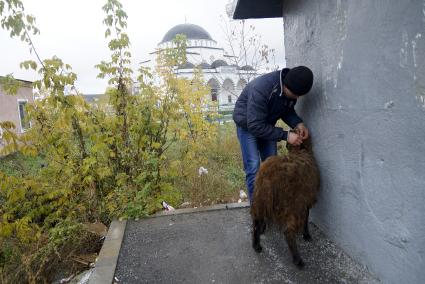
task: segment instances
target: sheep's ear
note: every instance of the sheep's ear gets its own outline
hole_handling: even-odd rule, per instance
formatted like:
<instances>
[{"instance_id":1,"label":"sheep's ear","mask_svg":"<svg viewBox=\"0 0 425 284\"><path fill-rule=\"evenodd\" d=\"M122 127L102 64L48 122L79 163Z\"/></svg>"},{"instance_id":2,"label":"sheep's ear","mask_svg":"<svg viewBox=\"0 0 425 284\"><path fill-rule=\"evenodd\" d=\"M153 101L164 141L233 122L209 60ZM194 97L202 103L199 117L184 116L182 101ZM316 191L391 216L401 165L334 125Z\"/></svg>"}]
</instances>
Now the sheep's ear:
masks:
<instances>
[{"instance_id":1,"label":"sheep's ear","mask_svg":"<svg viewBox=\"0 0 425 284\"><path fill-rule=\"evenodd\" d=\"M286 146L288 150L288 152L293 152L298 150L301 149L302 146L297 146L291 145L291 144L287 142Z\"/></svg>"},{"instance_id":2,"label":"sheep's ear","mask_svg":"<svg viewBox=\"0 0 425 284\"><path fill-rule=\"evenodd\" d=\"M312 145L310 135L307 139L303 140L302 147L305 149L310 151L311 149L312 151Z\"/></svg>"},{"instance_id":3,"label":"sheep's ear","mask_svg":"<svg viewBox=\"0 0 425 284\"><path fill-rule=\"evenodd\" d=\"M290 143L286 142L286 147L288 151L289 152L293 151L295 146L291 145Z\"/></svg>"}]
</instances>

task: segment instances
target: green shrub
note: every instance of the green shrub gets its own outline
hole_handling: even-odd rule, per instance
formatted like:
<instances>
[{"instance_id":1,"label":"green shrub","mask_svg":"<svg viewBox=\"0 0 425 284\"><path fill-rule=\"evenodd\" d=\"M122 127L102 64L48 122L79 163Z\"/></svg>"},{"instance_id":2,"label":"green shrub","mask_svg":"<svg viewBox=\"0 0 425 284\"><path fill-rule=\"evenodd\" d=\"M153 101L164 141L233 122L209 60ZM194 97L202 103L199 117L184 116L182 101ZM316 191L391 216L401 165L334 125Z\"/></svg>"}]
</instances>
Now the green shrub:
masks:
<instances>
[{"instance_id":1,"label":"green shrub","mask_svg":"<svg viewBox=\"0 0 425 284\"><path fill-rule=\"evenodd\" d=\"M185 198L210 203L228 200L234 195L235 183L231 189L226 181L228 173L236 170L223 168L222 162L234 159L216 146L220 143L230 143L224 134L217 135L217 124L206 120L207 114L213 121L217 114L203 109L209 91L199 71L191 80L178 78L173 67L185 62L186 39L179 35L174 42L177 48L161 50L158 55L159 60L156 70L152 71L140 68L138 79L140 91L137 95L129 92L132 83L131 56L129 49L129 39L125 32L127 15L117 0L107 0L103 8L105 12L106 37L110 39L111 59L97 65L100 78L108 78L109 86L106 92L107 102L98 106L88 105L79 94L65 96L65 87L70 86L75 89L74 83L77 77L68 64L55 57L38 62L32 61L22 62L21 67L38 71L42 78L34 83L35 90L47 96L27 106L28 114L33 127L19 137L14 131L14 125L9 122L0 122L6 143L2 154L16 153L2 161L0 173L0 244L1 282L12 283L17 279L21 282L37 283L47 281L53 267L84 243L88 236L81 227L82 223L100 221L108 225L112 218L134 218L146 216L161 209L161 201L165 200L176 208ZM33 17L26 17L20 0L0 0L0 15L0 20L17 19L4 27L19 35L34 48L23 26L33 29ZM205 165L218 174L195 179L199 165ZM186 177L189 181L189 192L184 187ZM161 83L154 85L150 78L154 78ZM197 186L203 189L198 192L193 189ZM173 154L169 149L179 149Z\"/></svg>"}]
</instances>

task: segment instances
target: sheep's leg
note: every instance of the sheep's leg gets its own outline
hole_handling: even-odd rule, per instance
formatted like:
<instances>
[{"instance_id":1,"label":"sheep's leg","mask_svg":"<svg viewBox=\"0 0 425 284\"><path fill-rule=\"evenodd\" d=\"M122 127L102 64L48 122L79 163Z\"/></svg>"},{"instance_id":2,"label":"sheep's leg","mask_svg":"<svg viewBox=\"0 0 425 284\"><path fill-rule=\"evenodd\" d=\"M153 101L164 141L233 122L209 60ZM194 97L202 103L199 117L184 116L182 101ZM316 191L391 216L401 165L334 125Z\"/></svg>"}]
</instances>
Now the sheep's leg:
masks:
<instances>
[{"instance_id":1,"label":"sheep's leg","mask_svg":"<svg viewBox=\"0 0 425 284\"><path fill-rule=\"evenodd\" d=\"M307 209L305 221L304 226L303 235L303 239L306 241L311 241L312 239L312 238L310 234L308 226L309 220L309 209Z\"/></svg>"},{"instance_id":2,"label":"sheep's leg","mask_svg":"<svg viewBox=\"0 0 425 284\"><path fill-rule=\"evenodd\" d=\"M265 224L263 220L254 219L253 222L253 243L252 243L254 250L258 253L262 251L262 248L260 244L260 235L264 232L265 226Z\"/></svg>"},{"instance_id":3,"label":"sheep's leg","mask_svg":"<svg viewBox=\"0 0 425 284\"><path fill-rule=\"evenodd\" d=\"M260 236L262 233L263 235L266 229L266 223L265 221L261 221L260 223L259 232Z\"/></svg>"},{"instance_id":4,"label":"sheep's leg","mask_svg":"<svg viewBox=\"0 0 425 284\"><path fill-rule=\"evenodd\" d=\"M285 232L285 237L289 248L293 259L293 263L300 268L304 267L304 263L299 254L297 247L296 241L295 232L287 230Z\"/></svg>"}]
</instances>

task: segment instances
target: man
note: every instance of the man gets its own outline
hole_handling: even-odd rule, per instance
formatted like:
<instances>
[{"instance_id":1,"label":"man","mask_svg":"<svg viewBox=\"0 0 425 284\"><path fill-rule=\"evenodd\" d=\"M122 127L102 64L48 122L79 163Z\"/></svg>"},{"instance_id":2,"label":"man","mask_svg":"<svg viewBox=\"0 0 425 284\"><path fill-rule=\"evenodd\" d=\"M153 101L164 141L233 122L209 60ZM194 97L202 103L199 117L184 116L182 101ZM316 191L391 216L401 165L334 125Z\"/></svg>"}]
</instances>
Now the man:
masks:
<instances>
[{"instance_id":1,"label":"man","mask_svg":"<svg viewBox=\"0 0 425 284\"><path fill-rule=\"evenodd\" d=\"M299 97L309 92L313 83L313 74L311 70L304 66L299 66L291 69L286 68L281 70L265 74L255 79L246 85L236 103L233 115L233 119L237 126L237 134L241 147L244 168L249 199L251 203L254 189L255 177L260 165L260 159L263 161L273 155L277 155L277 141L284 140L293 145L300 145L304 139L308 138L309 132L300 117L295 112L294 107ZM295 132L284 131L281 127L274 127L278 119L281 119L292 128L298 130Z\"/></svg>"}]
</instances>

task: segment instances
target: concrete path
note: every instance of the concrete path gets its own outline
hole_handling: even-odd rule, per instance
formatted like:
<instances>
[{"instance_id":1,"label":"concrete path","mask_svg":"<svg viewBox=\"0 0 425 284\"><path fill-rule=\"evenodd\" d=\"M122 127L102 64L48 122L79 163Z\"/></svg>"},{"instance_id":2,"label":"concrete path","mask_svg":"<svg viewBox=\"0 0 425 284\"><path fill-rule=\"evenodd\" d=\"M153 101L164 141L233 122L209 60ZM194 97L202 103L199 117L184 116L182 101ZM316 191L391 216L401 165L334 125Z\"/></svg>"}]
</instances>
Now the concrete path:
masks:
<instances>
[{"instance_id":1,"label":"concrete path","mask_svg":"<svg viewBox=\"0 0 425 284\"><path fill-rule=\"evenodd\" d=\"M379 283L376 279L334 245L315 227L311 226L313 242L304 242L301 238L298 240L300 252L306 264L302 271L293 266L286 243L281 233L276 229L269 229L262 237L263 252L257 255L251 247L251 225L248 207L228 210L224 209L195 212L188 210L181 214L154 217L136 221L127 221L125 232L118 258L115 276L118 283ZM224 207L216 207L212 209L219 209Z\"/></svg>"}]
</instances>

